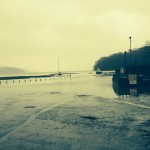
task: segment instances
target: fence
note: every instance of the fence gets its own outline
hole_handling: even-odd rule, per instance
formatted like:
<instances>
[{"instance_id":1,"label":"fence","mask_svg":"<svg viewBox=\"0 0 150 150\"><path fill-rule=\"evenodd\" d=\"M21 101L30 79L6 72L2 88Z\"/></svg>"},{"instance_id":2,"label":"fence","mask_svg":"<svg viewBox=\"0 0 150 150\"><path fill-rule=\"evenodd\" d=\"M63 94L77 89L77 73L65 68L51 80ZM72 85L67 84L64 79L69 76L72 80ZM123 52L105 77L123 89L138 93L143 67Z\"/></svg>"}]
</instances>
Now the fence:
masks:
<instances>
[{"instance_id":1,"label":"fence","mask_svg":"<svg viewBox=\"0 0 150 150\"><path fill-rule=\"evenodd\" d=\"M47 82L61 81L68 80L82 79L91 78L95 76L96 75L90 74L86 74L82 75L81 74L77 75L60 76L48 77L36 78L20 79L14 79L4 80L0 80L0 85L3 86L1 85L6 85L21 84L31 84Z\"/></svg>"}]
</instances>

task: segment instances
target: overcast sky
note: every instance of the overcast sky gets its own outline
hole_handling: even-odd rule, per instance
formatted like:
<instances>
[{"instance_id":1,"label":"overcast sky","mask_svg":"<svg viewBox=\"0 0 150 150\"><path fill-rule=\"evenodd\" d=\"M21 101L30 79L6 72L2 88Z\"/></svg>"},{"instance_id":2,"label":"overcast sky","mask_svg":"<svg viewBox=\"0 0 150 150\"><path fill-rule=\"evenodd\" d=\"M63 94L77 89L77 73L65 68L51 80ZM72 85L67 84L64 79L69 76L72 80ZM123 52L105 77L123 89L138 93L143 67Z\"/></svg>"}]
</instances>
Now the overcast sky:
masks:
<instances>
[{"instance_id":1,"label":"overcast sky","mask_svg":"<svg viewBox=\"0 0 150 150\"><path fill-rule=\"evenodd\" d=\"M137 48L144 45L145 41L150 40L150 0L0 0L0 66L18 67L30 71L57 71L57 61L59 56L61 71L82 70L92 70L95 61L101 57L109 55L118 52L123 52L129 49L129 36L132 36L132 48Z\"/></svg>"}]
</instances>

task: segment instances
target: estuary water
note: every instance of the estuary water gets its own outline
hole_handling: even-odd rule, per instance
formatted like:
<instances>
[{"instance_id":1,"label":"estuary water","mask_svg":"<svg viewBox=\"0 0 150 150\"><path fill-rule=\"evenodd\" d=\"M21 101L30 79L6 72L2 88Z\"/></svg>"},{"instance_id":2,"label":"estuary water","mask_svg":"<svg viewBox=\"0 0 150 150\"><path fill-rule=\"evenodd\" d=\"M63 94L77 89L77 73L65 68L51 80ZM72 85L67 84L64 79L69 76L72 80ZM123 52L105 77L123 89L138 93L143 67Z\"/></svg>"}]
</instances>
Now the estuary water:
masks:
<instances>
[{"instance_id":1,"label":"estuary water","mask_svg":"<svg viewBox=\"0 0 150 150\"><path fill-rule=\"evenodd\" d=\"M150 95L150 87L146 86L147 87L141 87L135 88L137 87L131 88L126 88L114 87L112 83L112 76L108 74L105 72L104 74L100 75L96 75L95 72L89 71L66 71L60 76L56 75L52 77L46 78L35 78L23 79L19 80L17 79L13 80L8 80L0 81L1 88L6 87L4 88L10 87L14 88L19 86L23 87L23 85L30 86L34 85L35 83L38 87L40 83L41 84L51 84L51 83L59 85L59 83L64 85L69 83L71 80L71 82L75 82L84 86L89 82L93 82L93 86L92 87L88 87L88 84L86 90L83 92L88 93L93 93L99 96L101 96L107 98L113 98L121 100L132 101L138 103L142 103L148 105L150 105L149 103ZM38 72L34 73L17 74L1 75L0 77L11 76L34 76L54 74L58 74L55 72Z\"/></svg>"}]
</instances>

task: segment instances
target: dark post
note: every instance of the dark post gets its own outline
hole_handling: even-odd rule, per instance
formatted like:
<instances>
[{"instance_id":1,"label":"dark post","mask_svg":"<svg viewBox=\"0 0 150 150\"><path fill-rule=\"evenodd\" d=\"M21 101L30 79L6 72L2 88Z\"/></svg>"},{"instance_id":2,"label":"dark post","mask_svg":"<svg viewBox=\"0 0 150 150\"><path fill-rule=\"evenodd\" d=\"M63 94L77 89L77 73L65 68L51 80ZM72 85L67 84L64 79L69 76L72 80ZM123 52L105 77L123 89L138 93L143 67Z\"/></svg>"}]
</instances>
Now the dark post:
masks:
<instances>
[{"instance_id":1,"label":"dark post","mask_svg":"<svg viewBox=\"0 0 150 150\"><path fill-rule=\"evenodd\" d=\"M132 37L129 37L130 41L130 51L129 49L130 55L130 66L131 64L131 41Z\"/></svg>"},{"instance_id":2,"label":"dark post","mask_svg":"<svg viewBox=\"0 0 150 150\"><path fill-rule=\"evenodd\" d=\"M70 75L70 81L71 79L71 73Z\"/></svg>"},{"instance_id":3,"label":"dark post","mask_svg":"<svg viewBox=\"0 0 150 150\"><path fill-rule=\"evenodd\" d=\"M124 55L124 72L126 75L126 54L127 52L125 50Z\"/></svg>"}]
</instances>

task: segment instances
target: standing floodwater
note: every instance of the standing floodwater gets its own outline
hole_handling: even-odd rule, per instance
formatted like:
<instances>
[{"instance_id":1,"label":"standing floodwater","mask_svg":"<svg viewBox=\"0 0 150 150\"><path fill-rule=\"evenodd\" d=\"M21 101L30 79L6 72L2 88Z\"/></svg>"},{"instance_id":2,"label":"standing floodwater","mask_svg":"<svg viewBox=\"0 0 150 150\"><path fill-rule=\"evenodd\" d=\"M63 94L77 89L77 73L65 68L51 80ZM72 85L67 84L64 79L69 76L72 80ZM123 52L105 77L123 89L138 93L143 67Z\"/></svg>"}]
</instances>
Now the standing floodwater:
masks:
<instances>
[{"instance_id":1,"label":"standing floodwater","mask_svg":"<svg viewBox=\"0 0 150 150\"><path fill-rule=\"evenodd\" d=\"M7 85L4 81L0 86L0 143L0 150L24 150L28 149L37 150L46 150L53 149L64 150L69 149L96 150L100 149L105 150L113 149L118 150L122 149L125 150L148 150L150 147L150 132L149 128L150 124L150 108L149 95L145 93L134 95L129 93L118 95L117 94L112 85L112 76L97 76L93 74L85 73L72 74L71 78L67 75L48 78L36 79L29 79L24 82L24 80L14 80L16 82L8 81Z\"/></svg>"}]
</instances>

